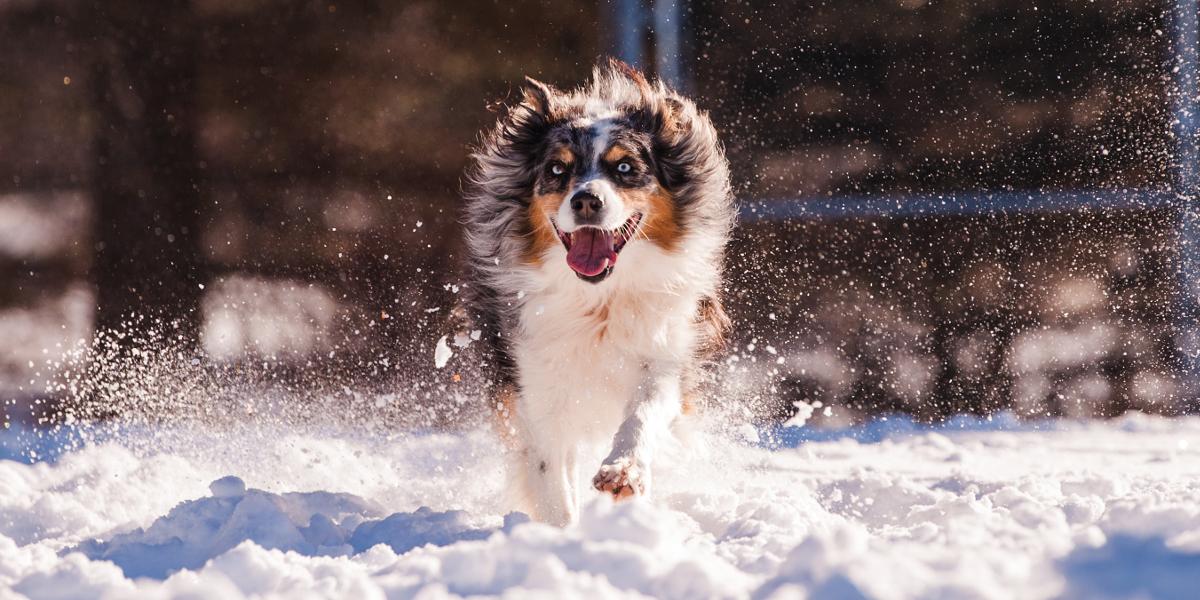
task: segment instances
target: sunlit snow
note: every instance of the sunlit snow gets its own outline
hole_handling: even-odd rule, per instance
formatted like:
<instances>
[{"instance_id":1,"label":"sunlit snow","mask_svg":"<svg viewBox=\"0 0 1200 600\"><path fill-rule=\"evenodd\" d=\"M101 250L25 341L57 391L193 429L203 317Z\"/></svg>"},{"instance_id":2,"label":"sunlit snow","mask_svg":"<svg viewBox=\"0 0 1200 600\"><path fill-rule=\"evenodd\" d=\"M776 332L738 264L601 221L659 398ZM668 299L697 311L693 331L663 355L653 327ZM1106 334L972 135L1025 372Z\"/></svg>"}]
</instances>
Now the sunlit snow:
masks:
<instances>
[{"instance_id":1,"label":"sunlit snow","mask_svg":"<svg viewBox=\"0 0 1200 600\"><path fill-rule=\"evenodd\" d=\"M657 498L614 505L599 496L588 503L578 524L559 530L505 511L501 446L487 431L398 434L389 440L341 430L310 434L264 428L125 433L36 464L0 460L0 586L30 597L155 597L184 594L210 598L325 596L380 598L483 596L727 598L913 598L1188 597L1200 565L1200 418L1165 419L1133 414L1111 422L1019 422L1006 414L987 420L961 418L933 429L895 417L847 430L764 429L762 443L728 442L708 433L662 467ZM36 436L15 429L3 435L5 453L18 455ZM41 439L42 453L53 456L55 439Z\"/></svg>"}]
</instances>

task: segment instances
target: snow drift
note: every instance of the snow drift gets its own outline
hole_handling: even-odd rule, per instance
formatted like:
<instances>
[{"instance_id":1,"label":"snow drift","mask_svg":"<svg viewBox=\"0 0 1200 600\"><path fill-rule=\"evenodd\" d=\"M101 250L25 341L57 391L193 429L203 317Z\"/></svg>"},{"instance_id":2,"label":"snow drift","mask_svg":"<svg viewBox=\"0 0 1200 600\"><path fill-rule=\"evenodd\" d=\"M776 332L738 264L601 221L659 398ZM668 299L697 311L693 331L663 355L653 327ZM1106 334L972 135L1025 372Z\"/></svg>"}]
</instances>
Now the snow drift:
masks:
<instances>
[{"instance_id":1,"label":"snow drift","mask_svg":"<svg viewBox=\"0 0 1200 600\"><path fill-rule=\"evenodd\" d=\"M585 507L580 523L562 530L527 521L497 500L505 485L499 443L487 432L402 434L386 440L345 431L303 432L254 429L173 431L170 436L128 432L66 450L49 462L0 461L0 598L255 597L433 598L458 596L732 598L1159 598L1190 597L1200 579L1199 418L1168 420L1134 414L1112 422L1019 424L1009 420L962 420L933 430L892 418L859 429L828 432L789 429L774 437L780 447L710 439L708 449L680 458L676 468L660 477L657 499L614 504L599 496ZM16 456L14 434L8 433L8 452Z\"/></svg>"}]
</instances>

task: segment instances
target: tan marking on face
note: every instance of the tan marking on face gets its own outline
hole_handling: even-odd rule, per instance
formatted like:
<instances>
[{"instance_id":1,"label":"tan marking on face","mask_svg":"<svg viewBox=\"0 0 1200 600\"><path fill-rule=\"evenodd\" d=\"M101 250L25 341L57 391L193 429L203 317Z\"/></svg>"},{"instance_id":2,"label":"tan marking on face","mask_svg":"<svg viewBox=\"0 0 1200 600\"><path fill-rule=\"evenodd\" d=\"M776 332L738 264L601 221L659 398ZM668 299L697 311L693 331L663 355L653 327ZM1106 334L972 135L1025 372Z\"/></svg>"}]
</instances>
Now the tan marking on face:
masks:
<instances>
[{"instance_id":1,"label":"tan marking on face","mask_svg":"<svg viewBox=\"0 0 1200 600\"><path fill-rule=\"evenodd\" d=\"M611 165L615 165L624 160L632 156L626 149L620 146L612 146L603 154L602 159L605 162Z\"/></svg>"},{"instance_id":2,"label":"tan marking on face","mask_svg":"<svg viewBox=\"0 0 1200 600\"><path fill-rule=\"evenodd\" d=\"M557 244L561 243L550 221L550 217L557 213L560 205L564 200L565 194L555 193L534 196L527 210L527 217L530 228L530 232L523 258L527 264L537 267L541 265L546 252Z\"/></svg>"},{"instance_id":3,"label":"tan marking on face","mask_svg":"<svg viewBox=\"0 0 1200 600\"><path fill-rule=\"evenodd\" d=\"M569 149L565 146L559 146L552 150L551 153L552 158L568 166L573 162L573 156Z\"/></svg>"},{"instance_id":4,"label":"tan marking on face","mask_svg":"<svg viewBox=\"0 0 1200 600\"><path fill-rule=\"evenodd\" d=\"M656 182L645 188L621 192L628 206L634 210L643 214L643 221L638 236L643 236L667 252L673 252L678 246L682 232L679 225L676 205L671 195Z\"/></svg>"}]
</instances>

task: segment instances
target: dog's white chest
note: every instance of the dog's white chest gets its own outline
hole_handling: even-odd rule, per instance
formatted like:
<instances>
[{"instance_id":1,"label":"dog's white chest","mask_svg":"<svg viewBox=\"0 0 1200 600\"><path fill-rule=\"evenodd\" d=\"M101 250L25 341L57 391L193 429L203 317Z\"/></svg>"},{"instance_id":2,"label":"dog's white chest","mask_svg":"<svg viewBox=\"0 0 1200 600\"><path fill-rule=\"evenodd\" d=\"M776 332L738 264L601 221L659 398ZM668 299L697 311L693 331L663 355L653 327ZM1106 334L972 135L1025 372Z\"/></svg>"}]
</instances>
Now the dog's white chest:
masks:
<instances>
[{"instance_id":1,"label":"dog's white chest","mask_svg":"<svg viewBox=\"0 0 1200 600\"><path fill-rule=\"evenodd\" d=\"M646 367L651 361L679 361L689 352L690 334L687 301L676 295L614 292L600 295L569 280L567 286L553 286L546 291L526 297L521 314L521 329L514 347L520 379L522 397L519 409L529 422L543 424L546 430L596 441L609 439L625 415L627 407L645 381Z\"/></svg>"}]
</instances>

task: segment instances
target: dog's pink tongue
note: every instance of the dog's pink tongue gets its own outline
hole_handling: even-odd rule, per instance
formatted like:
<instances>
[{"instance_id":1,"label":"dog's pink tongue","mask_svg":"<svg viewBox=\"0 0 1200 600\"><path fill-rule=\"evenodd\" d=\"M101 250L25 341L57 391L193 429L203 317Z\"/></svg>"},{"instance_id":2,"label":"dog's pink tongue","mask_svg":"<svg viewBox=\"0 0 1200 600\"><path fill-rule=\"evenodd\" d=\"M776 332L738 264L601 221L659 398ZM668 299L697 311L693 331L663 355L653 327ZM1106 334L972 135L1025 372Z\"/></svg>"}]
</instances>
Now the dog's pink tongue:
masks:
<instances>
[{"instance_id":1,"label":"dog's pink tongue","mask_svg":"<svg viewBox=\"0 0 1200 600\"><path fill-rule=\"evenodd\" d=\"M592 228L584 228L572 233L573 240L567 255L568 265L579 274L590 277L599 274L616 261L616 253L613 248L613 236L611 232Z\"/></svg>"}]
</instances>

